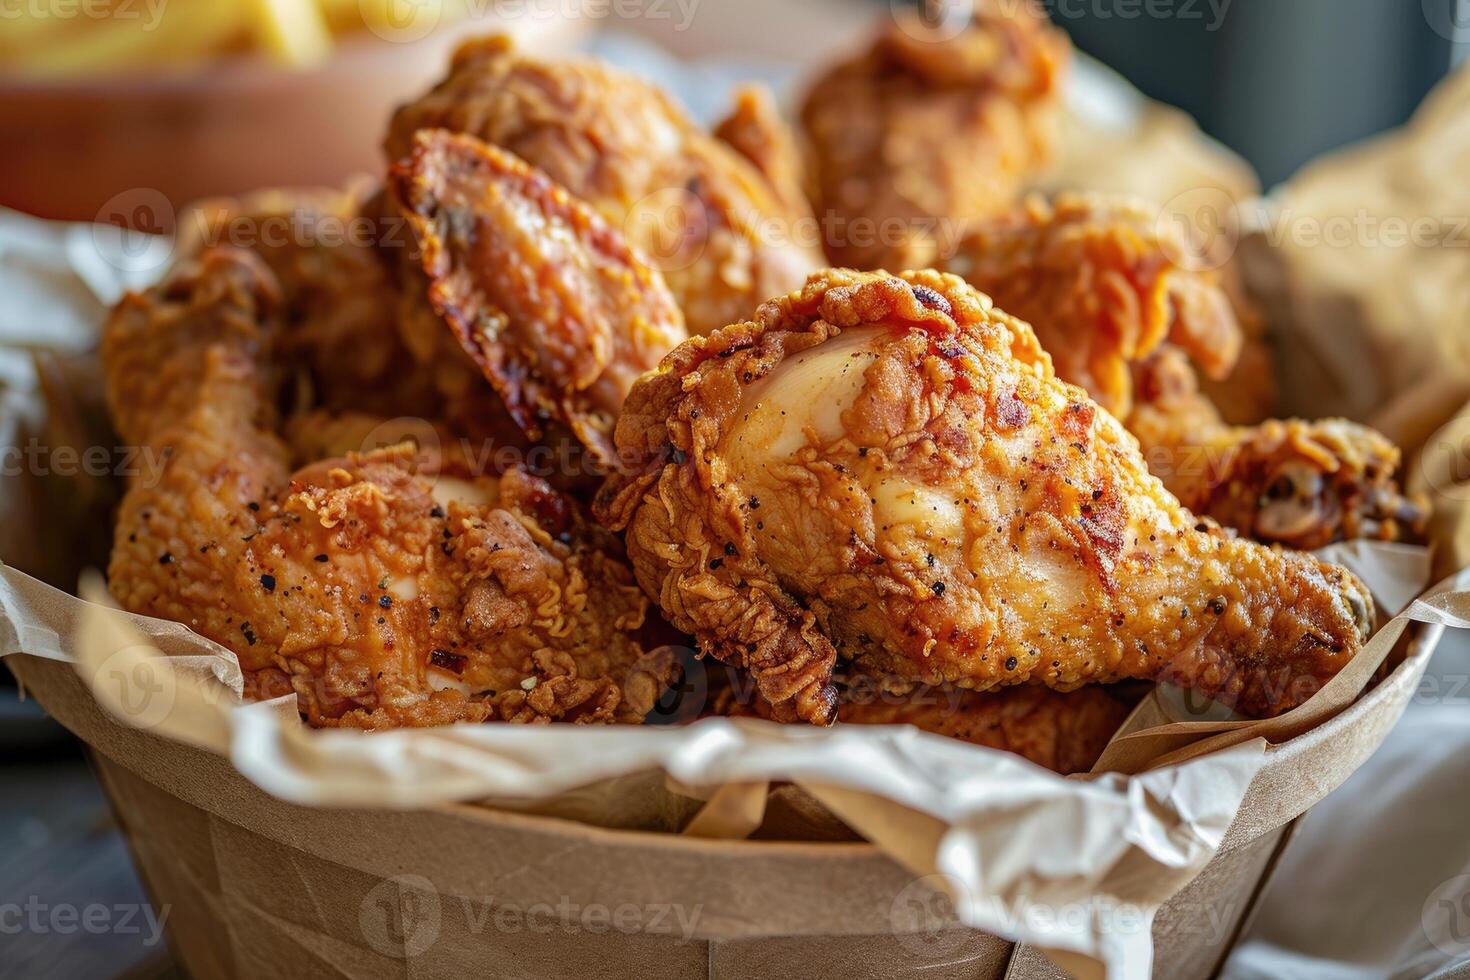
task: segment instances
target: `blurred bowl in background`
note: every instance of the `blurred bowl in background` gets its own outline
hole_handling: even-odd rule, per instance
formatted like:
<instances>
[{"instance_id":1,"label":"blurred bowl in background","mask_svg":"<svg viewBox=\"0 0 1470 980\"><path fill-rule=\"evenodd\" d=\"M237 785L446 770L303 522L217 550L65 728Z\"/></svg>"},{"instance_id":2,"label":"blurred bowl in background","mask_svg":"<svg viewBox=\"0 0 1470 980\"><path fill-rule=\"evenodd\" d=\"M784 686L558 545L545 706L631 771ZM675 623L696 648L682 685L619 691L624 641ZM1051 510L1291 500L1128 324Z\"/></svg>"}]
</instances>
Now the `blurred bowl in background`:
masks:
<instances>
[{"instance_id":1,"label":"blurred bowl in background","mask_svg":"<svg viewBox=\"0 0 1470 980\"><path fill-rule=\"evenodd\" d=\"M177 208L204 196L237 194L264 187L338 185L354 173L376 174L384 168L380 145L392 109L443 76L452 48L468 35L502 31L529 50L563 49L579 42L594 25L593 19L509 18L488 14L447 26L411 42L385 40L368 32L343 39L320 68L291 69L254 54L233 55L196 71L59 80L0 79L0 204L46 218L104 222L152 232L170 232Z\"/></svg>"}]
</instances>

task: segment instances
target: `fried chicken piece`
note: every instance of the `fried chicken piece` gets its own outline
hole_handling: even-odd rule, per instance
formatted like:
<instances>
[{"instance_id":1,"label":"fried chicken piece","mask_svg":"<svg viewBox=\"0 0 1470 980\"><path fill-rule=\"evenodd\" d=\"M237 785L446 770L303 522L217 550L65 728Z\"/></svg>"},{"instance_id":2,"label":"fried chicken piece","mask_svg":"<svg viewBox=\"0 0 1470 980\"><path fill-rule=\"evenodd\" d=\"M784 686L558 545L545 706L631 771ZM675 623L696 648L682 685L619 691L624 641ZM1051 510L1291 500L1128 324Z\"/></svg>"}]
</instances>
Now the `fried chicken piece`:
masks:
<instances>
[{"instance_id":1,"label":"fried chicken piece","mask_svg":"<svg viewBox=\"0 0 1470 980\"><path fill-rule=\"evenodd\" d=\"M409 251L399 232L386 233L379 190L359 184L344 190L265 190L238 199L214 198L194 205L181 224L179 255L197 257L205 248L222 245L249 250L269 267L282 291L281 327L276 336L277 360L292 367L299 377L295 399L302 410L439 421L459 438L473 442L486 454L506 449L527 460L533 448L467 354L442 338L446 327L435 317L425 332L407 311L388 259Z\"/></svg>"},{"instance_id":2,"label":"fried chicken piece","mask_svg":"<svg viewBox=\"0 0 1470 980\"><path fill-rule=\"evenodd\" d=\"M181 267L160 288L123 298L106 325L102 349L109 403L119 435L167 460L158 479L130 485L118 515L108 581L124 609L175 620L235 651L255 693L293 689L311 725L373 728L498 719L513 721L637 722L652 705L672 669L667 653L646 654L632 637L648 609L613 537L581 520L573 502L515 468L496 478L450 470L447 459L407 444L288 470L288 449L276 435L269 349L280 324L282 294L270 271L250 253L215 248Z\"/></svg>"},{"instance_id":3,"label":"fried chicken piece","mask_svg":"<svg viewBox=\"0 0 1470 980\"><path fill-rule=\"evenodd\" d=\"M398 294L377 248L377 220L364 209L373 191L361 186L343 190L266 190L236 199L218 198L195 203L181 221L179 255L196 257L209 246L228 246L250 250L268 265L283 293L281 344L283 361L302 365L311 380L313 403L329 410L429 416L444 414L432 366L413 358L399 333L396 316Z\"/></svg>"},{"instance_id":4,"label":"fried chicken piece","mask_svg":"<svg viewBox=\"0 0 1470 980\"><path fill-rule=\"evenodd\" d=\"M615 433L628 473L612 475L597 499L597 515L610 527L623 530L638 579L675 626L695 635L702 650L751 671L760 692L777 709L820 724L837 714L831 673L839 654L869 676L981 690L1033 682L1060 690L1130 678L1173 681L1219 699L1248 715L1271 715L1298 705L1356 654L1373 623L1373 603L1364 585L1339 566L1229 536L1198 522L1148 473L1134 439L1080 390L1057 379L1033 332L956 277L926 271L895 276L835 270L814 277L802 291L763 305L753 320L685 343L633 388Z\"/></svg>"},{"instance_id":5,"label":"fried chicken piece","mask_svg":"<svg viewBox=\"0 0 1470 980\"><path fill-rule=\"evenodd\" d=\"M812 153L817 211L826 226L827 254L833 264L868 269L926 268L968 222L1007 209L1050 157L1060 93L1070 51L1065 34L1051 26L1033 5L978 0L972 22L959 32L929 26L917 12L895 10L867 51L833 67L814 84L803 103L802 120Z\"/></svg>"},{"instance_id":6,"label":"fried chicken piece","mask_svg":"<svg viewBox=\"0 0 1470 980\"><path fill-rule=\"evenodd\" d=\"M1002 309L1029 322L1061 378L1083 387L1105 408L1117 415L1139 440L1151 471L1192 511L1260 540L1308 550L1348 538L1371 537L1392 540L1421 534L1427 515L1422 502L1405 498L1396 484L1399 454L1379 433L1345 420L1267 422L1252 428L1228 426L1200 386L1199 372L1219 379L1232 371L1241 353L1246 324L1256 316L1214 264L1191 261L1199 252L1174 220L1162 220L1145 205L1117 197L1065 194L1052 203L1033 197L1012 213L977 225L940 264L989 295Z\"/></svg>"},{"instance_id":7,"label":"fried chicken piece","mask_svg":"<svg viewBox=\"0 0 1470 980\"><path fill-rule=\"evenodd\" d=\"M614 228L546 176L502 150L474 138L441 130L421 130L415 136L411 155L392 168L389 190L397 210L405 216L417 244L417 262L427 278L427 301L498 392L518 425L533 439L542 437L548 420L564 426L606 466L613 464L612 427L632 382L687 336L681 313L661 278ZM434 317L418 318L437 334L447 333Z\"/></svg>"},{"instance_id":8,"label":"fried chicken piece","mask_svg":"<svg viewBox=\"0 0 1470 980\"><path fill-rule=\"evenodd\" d=\"M1251 427L1224 425L1211 402L1198 390L1196 377L1180 351L1166 348L1137 367L1140 401L1129 422L1153 470L1188 508L1254 539L1309 551L1343 540L1423 541L1429 516L1428 499L1407 493L1399 486L1400 450L1375 430L1344 419L1270 420Z\"/></svg>"},{"instance_id":9,"label":"fried chicken piece","mask_svg":"<svg viewBox=\"0 0 1470 980\"><path fill-rule=\"evenodd\" d=\"M905 724L977 745L1011 752L1047 769L1064 775L1089 771L1139 700L1134 691L1116 694L1111 687L1089 685L1070 692L1059 692L1040 686L1028 685L989 692L924 688L898 698L889 694L873 700L844 702L839 709L838 723L874 725Z\"/></svg>"},{"instance_id":10,"label":"fried chicken piece","mask_svg":"<svg viewBox=\"0 0 1470 980\"><path fill-rule=\"evenodd\" d=\"M982 693L949 687L921 687L904 694L876 692L850 678L839 694L837 724L910 725L932 733L1015 754L1052 771L1065 775L1089 771L1147 689L1145 685L1087 686L1065 694L1035 684ZM718 695L710 714L732 717L759 717L771 720L774 713L764 700L741 701L735 688L727 688Z\"/></svg>"},{"instance_id":11,"label":"fried chicken piece","mask_svg":"<svg viewBox=\"0 0 1470 980\"><path fill-rule=\"evenodd\" d=\"M595 210L661 269L693 333L704 333L745 317L758 302L796 287L821 261L814 228L810 245L802 243L801 213L790 213L765 178L745 159L693 123L683 111L654 86L595 61L549 63L515 51L509 39L499 36L466 43L455 54L448 76L428 94L398 110L385 143L389 159L400 160L411 154L414 134L421 129L447 129L475 136L520 157Z\"/></svg>"},{"instance_id":12,"label":"fried chicken piece","mask_svg":"<svg viewBox=\"0 0 1470 980\"><path fill-rule=\"evenodd\" d=\"M715 127L714 134L752 164L765 178L787 213L812 220L812 227L816 227L806 187L805 165L794 134L787 126L769 89L763 85L749 84L736 89L733 110Z\"/></svg>"},{"instance_id":13,"label":"fried chicken piece","mask_svg":"<svg viewBox=\"0 0 1470 980\"><path fill-rule=\"evenodd\" d=\"M1174 222L1164 220L1140 202L1124 198L1065 193L1050 203L1038 196L1029 197L1016 209L975 225L936 266L957 275L989 295L1003 310L1030 323L1061 378L1085 388L1102 407L1125 421L1133 407L1133 367L1167 342L1186 350L1205 373L1221 378L1239 358L1243 337L1240 322L1215 270L1188 265L1191 245Z\"/></svg>"}]
</instances>

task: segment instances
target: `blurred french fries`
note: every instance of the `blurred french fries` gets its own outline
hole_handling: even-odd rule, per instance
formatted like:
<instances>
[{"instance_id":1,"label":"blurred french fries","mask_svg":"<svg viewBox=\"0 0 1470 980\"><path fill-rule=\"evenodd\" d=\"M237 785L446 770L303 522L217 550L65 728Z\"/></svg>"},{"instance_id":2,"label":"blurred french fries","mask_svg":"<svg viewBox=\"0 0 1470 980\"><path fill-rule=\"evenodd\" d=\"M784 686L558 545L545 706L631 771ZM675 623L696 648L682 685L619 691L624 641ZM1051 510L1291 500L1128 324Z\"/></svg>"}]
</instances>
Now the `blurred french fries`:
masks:
<instances>
[{"instance_id":1,"label":"blurred french fries","mask_svg":"<svg viewBox=\"0 0 1470 980\"><path fill-rule=\"evenodd\" d=\"M260 52L288 66L310 67L330 55L335 39L368 30L388 38L458 18L467 8L466 0L13 0L0 0L0 76L59 77L193 66L239 52Z\"/></svg>"}]
</instances>

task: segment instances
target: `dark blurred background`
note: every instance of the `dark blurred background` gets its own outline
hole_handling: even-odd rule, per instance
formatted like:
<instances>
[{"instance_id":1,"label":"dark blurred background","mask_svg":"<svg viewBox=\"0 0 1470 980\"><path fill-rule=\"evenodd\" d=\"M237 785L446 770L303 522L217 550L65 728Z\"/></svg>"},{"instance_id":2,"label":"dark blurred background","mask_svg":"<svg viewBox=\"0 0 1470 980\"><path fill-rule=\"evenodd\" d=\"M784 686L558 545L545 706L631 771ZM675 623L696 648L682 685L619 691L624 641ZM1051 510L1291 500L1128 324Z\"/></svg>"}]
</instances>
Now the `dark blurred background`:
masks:
<instances>
[{"instance_id":1,"label":"dark blurred background","mask_svg":"<svg viewBox=\"0 0 1470 980\"><path fill-rule=\"evenodd\" d=\"M1187 110L1211 134L1251 161L1267 188L1279 183L1319 154L1403 123L1425 95L1464 55L1470 38L1470 3L1465 0L1042 0L1054 20L1068 31L1077 47L1121 72L1147 95Z\"/></svg>"}]
</instances>

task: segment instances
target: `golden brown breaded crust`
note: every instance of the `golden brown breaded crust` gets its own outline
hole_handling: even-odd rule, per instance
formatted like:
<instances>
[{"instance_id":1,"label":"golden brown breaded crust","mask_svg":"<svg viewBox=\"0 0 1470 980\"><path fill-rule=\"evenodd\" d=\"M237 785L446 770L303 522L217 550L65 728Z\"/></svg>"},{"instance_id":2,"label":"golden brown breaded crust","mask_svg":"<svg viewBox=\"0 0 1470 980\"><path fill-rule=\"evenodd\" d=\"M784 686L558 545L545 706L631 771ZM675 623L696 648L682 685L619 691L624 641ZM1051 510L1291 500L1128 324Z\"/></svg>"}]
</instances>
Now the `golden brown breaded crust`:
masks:
<instances>
[{"instance_id":1,"label":"golden brown breaded crust","mask_svg":"<svg viewBox=\"0 0 1470 980\"><path fill-rule=\"evenodd\" d=\"M274 337L275 357L295 382L298 407L328 412L436 420L479 447L512 447L524 456L530 447L496 393L486 385L479 369L430 310L425 324L418 296L407 296L394 274L394 264L405 262L412 238L397 217L384 213L383 194L376 187L356 186L347 189L265 190L236 199L213 199L196 204L183 220L179 254L190 258L215 245L251 251L269 267L282 291L281 328Z\"/></svg>"},{"instance_id":2,"label":"golden brown breaded crust","mask_svg":"<svg viewBox=\"0 0 1470 980\"><path fill-rule=\"evenodd\" d=\"M180 622L236 652L256 694L293 689L309 723L373 728L498 719L518 721L638 721L652 705L672 669L665 654L647 655L632 637L647 609L614 538L580 520L574 503L518 469L497 478L450 470L438 456L407 445L318 462L290 473L287 448L276 435L267 349L279 325L279 292L271 274L253 255L212 249L179 269L162 287L124 298L106 325L102 348L109 404L121 436L164 460L158 477L134 480L119 511L108 583L123 608Z\"/></svg>"},{"instance_id":3,"label":"golden brown breaded crust","mask_svg":"<svg viewBox=\"0 0 1470 980\"><path fill-rule=\"evenodd\" d=\"M1149 468L1188 509L1256 539L1308 550L1349 538L1411 539L1423 532L1425 503L1404 497L1397 485L1398 453L1380 434L1343 420L1266 422L1251 428L1229 426L1201 387L1201 375L1229 375L1246 349L1256 370L1262 369L1259 318L1224 270L1193 261L1194 249L1172 218L1163 222L1149 206L1112 196L1063 194L1052 204L1035 197L1011 214L978 224L942 265L992 297L1001 308L1030 322L1060 377L1079 386L1120 417L1139 440ZM1256 400L1267 385L1255 385L1245 400Z\"/></svg>"},{"instance_id":4,"label":"golden brown breaded crust","mask_svg":"<svg viewBox=\"0 0 1470 980\"><path fill-rule=\"evenodd\" d=\"M1158 212L1130 199L1090 194L1062 194L1052 203L1034 195L1010 212L976 224L937 267L960 276L993 299L999 308L1030 323L1061 377L1087 389L1100 406L1126 420L1133 406L1133 366L1167 342L1186 350L1205 373L1222 376L1238 359L1243 339L1241 326L1216 269L1189 267L1190 246L1173 222L1160 222Z\"/></svg>"},{"instance_id":5,"label":"golden brown breaded crust","mask_svg":"<svg viewBox=\"0 0 1470 980\"><path fill-rule=\"evenodd\" d=\"M816 188L815 206L826 230L828 256L834 264L870 269L906 269L932 265L936 254L969 222L1007 208L1050 157L1062 83L1071 49L1065 36L1031 5L981 0L972 24L958 32L928 27L916 13L895 10L864 54L830 68L809 90L802 112Z\"/></svg>"},{"instance_id":6,"label":"golden brown breaded crust","mask_svg":"<svg viewBox=\"0 0 1470 980\"><path fill-rule=\"evenodd\" d=\"M1065 775L1089 771L1147 689L1145 685L1089 686L1065 693L1030 685L983 693L953 688L918 688L902 694L882 693L869 689L870 681L858 689L849 688L842 693L837 718L837 724L904 725L989 748L1011 752L1052 771ZM758 717L773 720L771 706L759 699L743 704L730 688L720 693L710 714L733 717Z\"/></svg>"},{"instance_id":7,"label":"golden brown breaded crust","mask_svg":"<svg viewBox=\"0 0 1470 980\"><path fill-rule=\"evenodd\" d=\"M764 177L788 213L806 219L813 219L806 183L806 168L794 133L787 125L770 90L765 85L751 84L739 87L735 93L735 103L728 115L715 126L714 135L751 163Z\"/></svg>"},{"instance_id":8,"label":"golden brown breaded crust","mask_svg":"<svg viewBox=\"0 0 1470 980\"><path fill-rule=\"evenodd\" d=\"M707 332L747 316L758 302L791 289L822 263L817 244L800 241L800 214L790 214L767 181L748 161L694 124L671 100L650 84L595 61L547 62L516 51L506 37L493 37L465 44L454 57L448 76L427 94L397 110L385 144L390 160L401 160L411 152L414 133L425 128L440 128L466 133L503 148L536 167L598 212L659 266L682 309L691 332Z\"/></svg>"},{"instance_id":9,"label":"golden brown breaded crust","mask_svg":"<svg viewBox=\"0 0 1470 980\"><path fill-rule=\"evenodd\" d=\"M1128 427L1138 437L1151 467L1187 508L1255 539L1310 551L1343 540L1423 541L1429 514L1428 499L1407 493L1398 485L1401 452L1376 430L1344 419L1270 420L1251 427L1223 425L1213 407L1196 386L1196 377L1178 350L1165 349L1137 367L1140 400Z\"/></svg>"},{"instance_id":10,"label":"golden brown breaded crust","mask_svg":"<svg viewBox=\"0 0 1470 980\"><path fill-rule=\"evenodd\" d=\"M611 429L632 382L687 336L682 316L661 277L616 229L546 176L504 151L474 138L441 130L422 130L416 135L410 156L395 166L389 179L392 198L413 231L424 284L410 295L423 295L503 399L512 417L531 438L541 438L549 421L565 426L606 466L614 463ZM448 332L430 316L409 318L440 334Z\"/></svg>"},{"instance_id":11,"label":"golden brown breaded crust","mask_svg":"<svg viewBox=\"0 0 1470 980\"><path fill-rule=\"evenodd\" d=\"M1079 389L1057 380L1030 327L1007 316L956 277L927 272L896 276L835 270L814 277L802 291L763 305L754 319L684 344L634 387L616 432L628 473L611 478L597 499L600 519L627 534L628 551L640 581L676 626L696 635L702 650L751 670L762 696L810 721L828 722L837 708L830 673L839 654L869 675L982 690L1032 682L1063 690L1128 678L1174 680L1256 715L1276 713L1302 702L1356 653L1372 623L1372 601L1363 585L1341 567L1226 536L1198 523L1147 471L1135 440Z\"/></svg>"},{"instance_id":12,"label":"golden brown breaded crust","mask_svg":"<svg viewBox=\"0 0 1470 980\"><path fill-rule=\"evenodd\" d=\"M397 291L376 247L379 231L377 218L367 213L368 188L356 187L343 190L266 190L235 199L212 199L195 204L181 221L180 254L193 257L212 245L250 250L269 267L283 293L282 327L277 338L282 360L305 370L310 379L315 403L329 410L430 416L442 412L431 367L414 360L400 336L397 321Z\"/></svg>"},{"instance_id":13,"label":"golden brown breaded crust","mask_svg":"<svg viewBox=\"0 0 1470 980\"><path fill-rule=\"evenodd\" d=\"M896 699L891 695L865 702L845 702L839 710L838 721L844 724L908 724L930 732L1013 753L1062 775L1089 771L1136 703L1143 690L1116 692L1111 688L1091 685L1066 693L1031 685L990 692L927 690Z\"/></svg>"}]
</instances>

